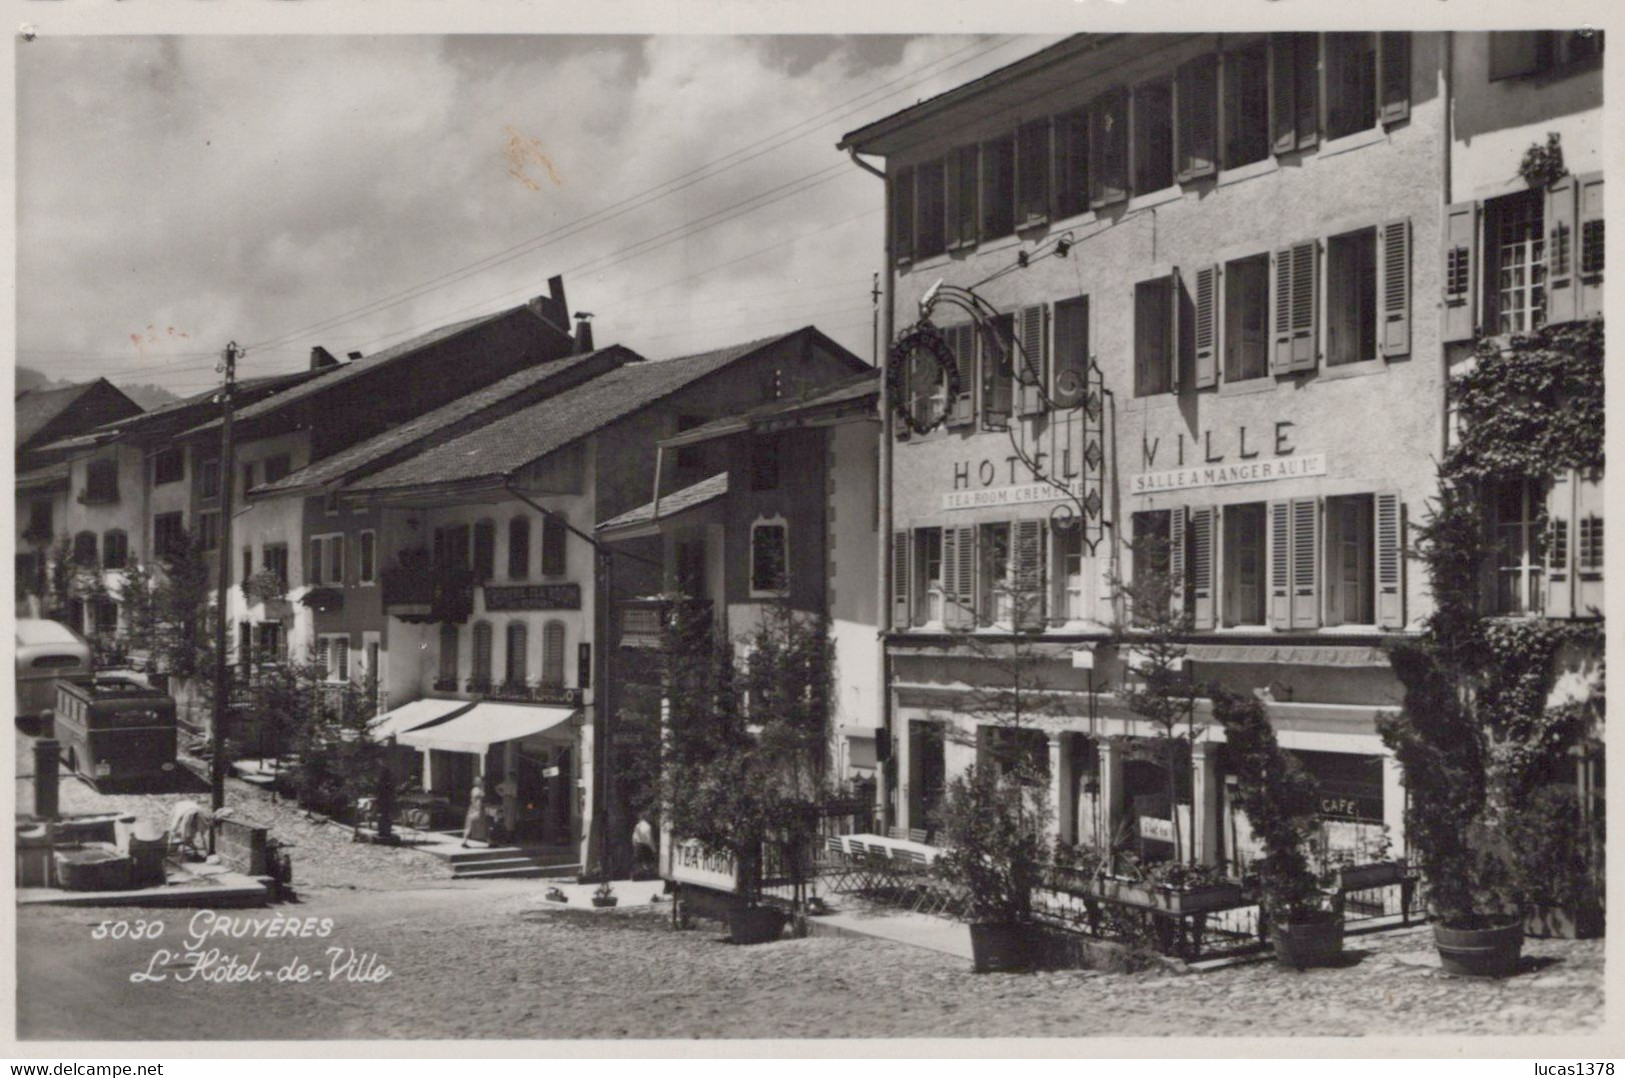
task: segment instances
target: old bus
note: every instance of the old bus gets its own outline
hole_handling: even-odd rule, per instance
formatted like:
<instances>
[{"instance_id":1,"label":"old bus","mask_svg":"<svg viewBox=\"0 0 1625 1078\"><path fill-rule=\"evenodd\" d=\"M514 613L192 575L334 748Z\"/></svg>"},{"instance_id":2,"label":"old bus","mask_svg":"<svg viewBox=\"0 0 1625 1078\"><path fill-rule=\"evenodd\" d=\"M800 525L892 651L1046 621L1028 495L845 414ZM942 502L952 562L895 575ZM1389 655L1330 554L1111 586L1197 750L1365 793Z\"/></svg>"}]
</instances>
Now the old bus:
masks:
<instances>
[{"instance_id":1,"label":"old bus","mask_svg":"<svg viewBox=\"0 0 1625 1078\"><path fill-rule=\"evenodd\" d=\"M28 721L36 720L55 705L58 680L87 680L92 672L91 650L87 641L65 625L46 619L20 618L16 623L17 718Z\"/></svg>"},{"instance_id":2,"label":"old bus","mask_svg":"<svg viewBox=\"0 0 1625 1078\"><path fill-rule=\"evenodd\" d=\"M102 676L88 682L60 681L58 687L55 727L69 769L94 784L130 782L154 778L173 771L176 766L177 736L175 701L166 693L128 678Z\"/></svg>"}]
</instances>

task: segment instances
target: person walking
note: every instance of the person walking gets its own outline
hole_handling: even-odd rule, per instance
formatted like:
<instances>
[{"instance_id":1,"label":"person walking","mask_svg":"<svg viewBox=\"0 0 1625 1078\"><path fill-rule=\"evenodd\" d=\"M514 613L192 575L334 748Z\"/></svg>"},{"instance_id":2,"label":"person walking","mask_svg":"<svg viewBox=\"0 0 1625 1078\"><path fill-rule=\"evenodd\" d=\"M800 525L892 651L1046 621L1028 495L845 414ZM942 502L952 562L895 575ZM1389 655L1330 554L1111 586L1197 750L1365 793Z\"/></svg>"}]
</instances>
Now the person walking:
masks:
<instances>
[{"instance_id":1,"label":"person walking","mask_svg":"<svg viewBox=\"0 0 1625 1078\"><path fill-rule=\"evenodd\" d=\"M485 810L485 793L482 779L476 778L471 790L469 805L465 819L465 834L461 845L465 848L469 847L470 839L489 843L488 822Z\"/></svg>"}]
</instances>

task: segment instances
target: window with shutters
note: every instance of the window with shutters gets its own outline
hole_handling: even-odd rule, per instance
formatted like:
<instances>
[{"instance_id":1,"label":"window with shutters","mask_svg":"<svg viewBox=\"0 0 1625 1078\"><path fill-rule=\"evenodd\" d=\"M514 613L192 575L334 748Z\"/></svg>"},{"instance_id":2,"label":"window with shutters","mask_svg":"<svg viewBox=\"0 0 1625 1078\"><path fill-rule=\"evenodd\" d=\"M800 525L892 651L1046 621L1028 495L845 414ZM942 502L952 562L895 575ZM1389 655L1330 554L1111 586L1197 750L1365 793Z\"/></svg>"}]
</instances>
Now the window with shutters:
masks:
<instances>
[{"instance_id":1,"label":"window with shutters","mask_svg":"<svg viewBox=\"0 0 1625 1078\"><path fill-rule=\"evenodd\" d=\"M153 458L153 485L164 485L184 480L185 469L184 465L185 457L184 449L174 446L159 450Z\"/></svg>"},{"instance_id":2,"label":"window with shutters","mask_svg":"<svg viewBox=\"0 0 1625 1078\"><path fill-rule=\"evenodd\" d=\"M86 530L75 533L72 550L72 559L75 564L82 567L91 567L96 565L98 560L98 539L96 533Z\"/></svg>"},{"instance_id":3,"label":"window with shutters","mask_svg":"<svg viewBox=\"0 0 1625 1078\"><path fill-rule=\"evenodd\" d=\"M1603 520L1600 516L1589 515L1580 519L1578 523L1578 542L1576 550L1576 568L1579 573L1601 573L1603 568L1604 549L1603 538Z\"/></svg>"},{"instance_id":4,"label":"window with shutters","mask_svg":"<svg viewBox=\"0 0 1625 1078\"><path fill-rule=\"evenodd\" d=\"M439 628L439 655L438 678L435 688L439 691L456 691L459 674L460 628L457 624L444 623Z\"/></svg>"},{"instance_id":5,"label":"window with shutters","mask_svg":"<svg viewBox=\"0 0 1625 1078\"><path fill-rule=\"evenodd\" d=\"M1143 85L1135 88L1133 102L1133 190L1136 195L1162 190L1174 183L1173 91L1171 82L1164 80Z\"/></svg>"},{"instance_id":6,"label":"window with shutters","mask_svg":"<svg viewBox=\"0 0 1625 1078\"><path fill-rule=\"evenodd\" d=\"M287 585L289 581L289 550L286 543L266 543L262 549L262 568L267 571L275 573L280 581Z\"/></svg>"},{"instance_id":7,"label":"window with shutters","mask_svg":"<svg viewBox=\"0 0 1625 1078\"><path fill-rule=\"evenodd\" d=\"M1043 303L1021 308L1016 314L1014 321L1016 331L1011 359L1014 375L1015 390L1019 397L1019 409L1022 416L1040 413L1046 406L1046 395L1050 386L1050 354L1048 328L1048 309Z\"/></svg>"},{"instance_id":8,"label":"window with shutters","mask_svg":"<svg viewBox=\"0 0 1625 1078\"><path fill-rule=\"evenodd\" d=\"M1224 130L1223 168L1234 168L1265 159L1269 153L1269 98L1267 41L1260 41L1252 45L1226 53L1223 58Z\"/></svg>"},{"instance_id":9,"label":"window with shutters","mask_svg":"<svg viewBox=\"0 0 1625 1078\"><path fill-rule=\"evenodd\" d=\"M921 528L914 531L914 550L915 584L913 602L914 611L913 620L916 624L940 624L944 621L945 603L945 568L943 554L943 528Z\"/></svg>"},{"instance_id":10,"label":"window with shutters","mask_svg":"<svg viewBox=\"0 0 1625 1078\"><path fill-rule=\"evenodd\" d=\"M1266 502L1223 506L1222 514L1222 621L1225 626L1261 626L1267 623L1265 607L1267 525Z\"/></svg>"},{"instance_id":11,"label":"window with shutters","mask_svg":"<svg viewBox=\"0 0 1625 1078\"><path fill-rule=\"evenodd\" d=\"M1498 614L1538 613L1541 609L1543 563L1544 557L1538 530L1539 517L1544 506L1544 494L1534 481L1523 479L1497 481L1489 487L1491 536L1494 562L1492 612Z\"/></svg>"},{"instance_id":12,"label":"window with shutters","mask_svg":"<svg viewBox=\"0 0 1625 1078\"><path fill-rule=\"evenodd\" d=\"M1486 321L1500 335L1531 332L1546 324L1546 270L1543 193L1536 190L1509 195L1485 202L1486 270Z\"/></svg>"},{"instance_id":13,"label":"window with shutters","mask_svg":"<svg viewBox=\"0 0 1625 1078\"><path fill-rule=\"evenodd\" d=\"M1223 377L1226 382L1237 382L1263 377L1269 373L1268 297L1269 258L1263 254L1226 263L1223 270L1223 317L1222 321Z\"/></svg>"},{"instance_id":14,"label":"window with shutters","mask_svg":"<svg viewBox=\"0 0 1625 1078\"><path fill-rule=\"evenodd\" d=\"M1334 139L1373 127L1377 124L1376 53L1374 35L1367 32L1337 32L1326 34L1324 47L1326 120L1325 138Z\"/></svg>"},{"instance_id":15,"label":"window with shutters","mask_svg":"<svg viewBox=\"0 0 1625 1078\"><path fill-rule=\"evenodd\" d=\"M1174 332L1175 302L1172 276L1138 283L1135 290L1135 396L1141 397L1174 391L1176 341Z\"/></svg>"},{"instance_id":16,"label":"window with shutters","mask_svg":"<svg viewBox=\"0 0 1625 1078\"><path fill-rule=\"evenodd\" d=\"M509 580L523 580L529 578L530 552L530 521L528 516L521 515L511 519L508 526L507 547L507 575Z\"/></svg>"},{"instance_id":17,"label":"window with shutters","mask_svg":"<svg viewBox=\"0 0 1625 1078\"><path fill-rule=\"evenodd\" d=\"M1092 591L1086 570L1082 527L1073 526L1068 528L1053 527L1049 532L1050 560L1049 576L1052 583L1052 594L1050 598L1051 622L1070 623L1090 620L1093 614Z\"/></svg>"},{"instance_id":18,"label":"window with shutters","mask_svg":"<svg viewBox=\"0 0 1625 1078\"><path fill-rule=\"evenodd\" d=\"M1013 314L1007 313L995 317L991 322L991 332L975 334L979 342L981 381L981 416L983 429L1001 430L1007 428L1014 404L1015 319Z\"/></svg>"},{"instance_id":19,"label":"window with shutters","mask_svg":"<svg viewBox=\"0 0 1625 1078\"><path fill-rule=\"evenodd\" d=\"M972 145L960 148L948 156L947 201L948 235L947 244L950 250L976 244L978 237L980 200L980 155L978 146Z\"/></svg>"},{"instance_id":20,"label":"window with shutters","mask_svg":"<svg viewBox=\"0 0 1625 1078\"><path fill-rule=\"evenodd\" d=\"M490 622L480 621L473 626L472 635L473 642L471 680L467 691L476 692L489 690L493 674L493 630Z\"/></svg>"},{"instance_id":21,"label":"window with shutters","mask_svg":"<svg viewBox=\"0 0 1625 1078\"><path fill-rule=\"evenodd\" d=\"M1318 243L1307 241L1277 251L1274 260L1273 334L1271 368L1274 374L1313 370L1317 360L1317 271Z\"/></svg>"},{"instance_id":22,"label":"window with shutters","mask_svg":"<svg viewBox=\"0 0 1625 1078\"><path fill-rule=\"evenodd\" d=\"M943 253L946 248L946 195L945 162L940 159L917 166L916 173L916 195L917 201L915 257L926 258Z\"/></svg>"},{"instance_id":23,"label":"window with shutters","mask_svg":"<svg viewBox=\"0 0 1625 1078\"><path fill-rule=\"evenodd\" d=\"M566 630L563 621L552 620L545 624L543 630L543 647L541 683L545 688L562 688L565 684L565 662Z\"/></svg>"},{"instance_id":24,"label":"window with shutters","mask_svg":"<svg viewBox=\"0 0 1625 1078\"><path fill-rule=\"evenodd\" d=\"M1374 596L1375 567L1374 544L1373 499L1370 494L1327 498L1324 511L1326 564L1324 570L1326 585L1326 625L1372 625L1376 623Z\"/></svg>"},{"instance_id":25,"label":"window with shutters","mask_svg":"<svg viewBox=\"0 0 1625 1078\"><path fill-rule=\"evenodd\" d=\"M483 519L474 523L472 531L473 551L473 569L476 580L482 582L491 579L495 572L495 522L489 519Z\"/></svg>"},{"instance_id":26,"label":"window with shutters","mask_svg":"<svg viewBox=\"0 0 1625 1078\"><path fill-rule=\"evenodd\" d=\"M128 533L121 529L111 529L104 533L102 545L103 549L102 564L105 569L122 569L127 567L129 562Z\"/></svg>"},{"instance_id":27,"label":"window with shutters","mask_svg":"<svg viewBox=\"0 0 1625 1078\"><path fill-rule=\"evenodd\" d=\"M202 551L214 551L219 547L221 538L220 513L216 512L200 513L197 519L198 544Z\"/></svg>"},{"instance_id":28,"label":"window with shutters","mask_svg":"<svg viewBox=\"0 0 1625 1078\"><path fill-rule=\"evenodd\" d=\"M549 512L542 518L542 539L541 572L546 577L564 576L567 568L567 531L564 518L555 512Z\"/></svg>"},{"instance_id":29,"label":"window with shutters","mask_svg":"<svg viewBox=\"0 0 1625 1078\"><path fill-rule=\"evenodd\" d=\"M750 585L752 598L783 595L788 586L789 561L788 556L788 525L782 516L754 521L751 530L751 568Z\"/></svg>"},{"instance_id":30,"label":"window with shutters","mask_svg":"<svg viewBox=\"0 0 1625 1078\"><path fill-rule=\"evenodd\" d=\"M310 558L307 568L307 582L313 585L342 585L345 579L343 560L344 556L344 538L340 533L313 537L311 541Z\"/></svg>"},{"instance_id":31,"label":"window with shutters","mask_svg":"<svg viewBox=\"0 0 1625 1078\"><path fill-rule=\"evenodd\" d=\"M891 179L892 226L894 254L897 261L901 264L912 259L914 252L914 169L910 167L900 169Z\"/></svg>"},{"instance_id":32,"label":"window with shutters","mask_svg":"<svg viewBox=\"0 0 1625 1078\"><path fill-rule=\"evenodd\" d=\"M377 538L376 531L369 529L360 531L358 537L358 583L362 585L374 585L377 580Z\"/></svg>"},{"instance_id":33,"label":"window with shutters","mask_svg":"<svg viewBox=\"0 0 1625 1078\"><path fill-rule=\"evenodd\" d=\"M1013 134L983 143L981 149L981 239L992 239L1012 234L1015 228L1015 204L1016 140Z\"/></svg>"},{"instance_id":34,"label":"window with shutters","mask_svg":"<svg viewBox=\"0 0 1625 1078\"><path fill-rule=\"evenodd\" d=\"M1056 117L1054 121L1054 179L1056 216L1062 218L1082 213L1088 208L1088 112L1084 109L1077 109Z\"/></svg>"},{"instance_id":35,"label":"window with shutters","mask_svg":"<svg viewBox=\"0 0 1625 1078\"><path fill-rule=\"evenodd\" d=\"M1017 182L1016 227L1028 227L1046 222L1049 216L1049 191L1051 166L1051 135L1049 118L1045 118L1022 125L1017 132Z\"/></svg>"},{"instance_id":36,"label":"window with shutters","mask_svg":"<svg viewBox=\"0 0 1625 1078\"><path fill-rule=\"evenodd\" d=\"M1214 174L1217 165L1218 111L1218 59L1216 55L1206 55L1182 65L1177 74L1177 150L1178 164L1177 179L1183 182Z\"/></svg>"},{"instance_id":37,"label":"window with shutters","mask_svg":"<svg viewBox=\"0 0 1625 1078\"><path fill-rule=\"evenodd\" d=\"M978 529L977 540L980 592L977 603L977 610L982 624L1011 624L1015 613L1011 525L1006 522L982 524Z\"/></svg>"},{"instance_id":38,"label":"window with shutters","mask_svg":"<svg viewBox=\"0 0 1625 1078\"><path fill-rule=\"evenodd\" d=\"M1090 105L1088 137L1089 163L1088 171L1090 203L1098 207L1126 199L1128 187L1128 112L1126 91L1119 88L1105 93Z\"/></svg>"},{"instance_id":39,"label":"window with shutters","mask_svg":"<svg viewBox=\"0 0 1625 1078\"><path fill-rule=\"evenodd\" d=\"M1078 296L1059 301L1054 306L1054 313L1051 398L1062 408L1076 407L1087 391L1090 356L1090 309L1088 296Z\"/></svg>"},{"instance_id":40,"label":"window with shutters","mask_svg":"<svg viewBox=\"0 0 1625 1078\"><path fill-rule=\"evenodd\" d=\"M346 682L350 681L349 640L348 634L320 636L317 640L317 665L323 668L323 680L330 682Z\"/></svg>"},{"instance_id":41,"label":"window with shutters","mask_svg":"<svg viewBox=\"0 0 1625 1078\"><path fill-rule=\"evenodd\" d=\"M973 417L975 349L975 328L970 322L957 325L942 327L942 332L950 351L954 354L959 380L960 395L952 402L947 401L948 381L946 373L940 369L935 359L923 349L917 349L910 355L905 375L908 407L916 423L928 427L948 408L947 424L951 426L969 422Z\"/></svg>"},{"instance_id":42,"label":"window with shutters","mask_svg":"<svg viewBox=\"0 0 1625 1078\"><path fill-rule=\"evenodd\" d=\"M1326 363L1329 367L1376 358L1377 302L1377 233L1373 227L1333 237L1327 243Z\"/></svg>"},{"instance_id":43,"label":"window with shutters","mask_svg":"<svg viewBox=\"0 0 1625 1078\"><path fill-rule=\"evenodd\" d=\"M1135 512L1132 517L1132 577L1143 602L1154 593L1162 590L1149 586L1153 579L1169 579L1173 569L1172 552L1172 512L1167 509ZM1156 620L1158 613L1141 609L1129 611L1134 625L1145 626Z\"/></svg>"},{"instance_id":44,"label":"window with shutters","mask_svg":"<svg viewBox=\"0 0 1625 1078\"><path fill-rule=\"evenodd\" d=\"M528 673L528 630L524 621L511 621L506 628L505 671L505 683L516 687L526 684Z\"/></svg>"},{"instance_id":45,"label":"window with shutters","mask_svg":"<svg viewBox=\"0 0 1625 1078\"><path fill-rule=\"evenodd\" d=\"M1277 155L1314 146L1319 138L1319 35L1315 33L1275 33L1270 37L1271 132L1272 148Z\"/></svg>"}]
</instances>

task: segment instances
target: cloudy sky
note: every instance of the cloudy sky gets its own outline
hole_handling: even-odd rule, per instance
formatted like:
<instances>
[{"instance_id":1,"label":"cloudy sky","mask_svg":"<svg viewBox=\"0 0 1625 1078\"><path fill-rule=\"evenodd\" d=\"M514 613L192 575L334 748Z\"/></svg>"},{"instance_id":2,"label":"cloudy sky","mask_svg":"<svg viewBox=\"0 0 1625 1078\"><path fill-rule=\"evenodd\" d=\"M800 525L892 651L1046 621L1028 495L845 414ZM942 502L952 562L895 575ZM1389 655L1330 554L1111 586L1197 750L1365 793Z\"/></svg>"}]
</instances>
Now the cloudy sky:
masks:
<instances>
[{"instance_id":1,"label":"cloudy sky","mask_svg":"<svg viewBox=\"0 0 1625 1078\"><path fill-rule=\"evenodd\" d=\"M813 323L865 357L870 356L870 277L880 264L882 185L833 149L841 133L1041 48L1055 38L1034 36L832 37L42 37L18 47L18 363L75 381L100 375L192 393L216 382L214 354L231 338L247 347L244 376L301 368L316 343L336 354L373 351L427 328L521 302L563 273L571 309L594 311L597 343L619 341L650 357L672 356Z\"/></svg>"}]
</instances>

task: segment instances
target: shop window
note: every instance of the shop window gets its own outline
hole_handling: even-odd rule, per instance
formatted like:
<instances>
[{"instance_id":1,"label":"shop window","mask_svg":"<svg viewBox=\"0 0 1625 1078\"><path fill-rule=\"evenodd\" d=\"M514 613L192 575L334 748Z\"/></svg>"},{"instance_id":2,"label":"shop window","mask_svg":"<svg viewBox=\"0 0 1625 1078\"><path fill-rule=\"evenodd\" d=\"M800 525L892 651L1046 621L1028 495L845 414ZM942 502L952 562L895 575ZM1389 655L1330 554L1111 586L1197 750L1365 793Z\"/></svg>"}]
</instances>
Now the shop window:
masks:
<instances>
[{"instance_id":1,"label":"shop window","mask_svg":"<svg viewBox=\"0 0 1625 1078\"><path fill-rule=\"evenodd\" d=\"M505 682L512 686L521 686L526 683L527 673L528 629L523 621L513 621L508 624L506 631L506 663Z\"/></svg>"},{"instance_id":2,"label":"shop window","mask_svg":"<svg viewBox=\"0 0 1625 1078\"><path fill-rule=\"evenodd\" d=\"M752 597L764 597L782 594L788 588L788 526L781 516L754 522L751 531L751 568L750 585Z\"/></svg>"},{"instance_id":3,"label":"shop window","mask_svg":"<svg viewBox=\"0 0 1625 1078\"><path fill-rule=\"evenodd\" d=\"M268 484L276 482L289 474L291 469L290 455L286 454L280 454L269 458L264 461L264 482Z\"/></svg>"},{"instance_id":4,"label":"shop window","mask_svg":"<svg viewBox=\"0 0 1625 1078\"><path fill-rule=\"evenodd\" d=\"M916 174L917 207L916 240L916 257L926 258L941 254L946 250L945 163L939 159L918 166Z\"/></svg>"},{"instance_id":5,"label":"shop window","mask_svg":"<svg viewBox=\"0 0 1625 1078\"><path fill-rule=\"evenodd\" d=\"M1175 279L1170 276L1137 283L1135 292L1135 396L1141 397L1170 392L1175 390L1176 332L1175 320L1177 309L1174 292Z\"/></svg>"},{"instance_id":6,"label":"shop window","mask_svg":"<svg viewBox=\"0 0 1625 1078\"><path fill-rule=\"evenodd\" d=\"M289 581L288 558L288 548L286 544L280 543L269 543L264 545L262 552L263 569L275 573L279 580L285 584Z\"/></svg>"},{"instance_id":7,"label":"shop window","mask_svg":"<svg viewBox=\"0 0 1625 1078\"><path fill-rule=\"evenodd\" d=\"M1011 527L1008 522L981 524L977 534L980 592L976 607L983 624L1012 624L1015 616L1015 591L1012 567Z\"/></svg>"},{"instance_id":8,"label":"shop window","mask_svg":"<svg viewBox=\"0 0 1625 1078\"><path fill-rule=\"evenodd\" d=\"M72 558L75 564L86 567L95 566L98 560L98 541L96 533L87 530L76 533L74 537L72 551Z\"/></svg>"},{"instance_id":9,"label":"shop window","mask_svg":"<svg viewBox=\"0 0 1625 1078\"><path fill-rule=\"evenodd\" d=\"M1265 551L1267 539L1267 520L1265 502L1224 506L1222 516L1223 537L1222 541L1223 623L1228 626L1261 626L1265 624Z\"/></svg>"},{"instance_id":10,"label":"shop window","mask_svg":"<svg viewBox=\"0 0 1625 1078\"><path fill-rule=\"evenodd\" d=\"M1372 495L1327 498L1325 504L1326 590L1326 624L1372 625L1376 623L1374 595L1375 562L1373 544L1374 532Z\"/></svg>"},{"instance_id":11,"label":"shop window","mask_svg":"<svg viewBox=\"0 0 1625 1078\"><path fill-rule=\"evenodd\" d=\"M521 515L511 519L508 526L507 575L509 580L524 580L529 576L530 534L530 522L528 517Z\"/></svg>"},{"instance_id":12,"label":"shop window","mask_svg":"<svg viewBox=\"0 0 1625 1078\"><path fill-rule=\"evenodd\" d=\"M488 691L492 680L493 664L493 629L489 622L479 621L473 626L472 635L473 642L470 692Z\"/></svg>"},{"instance_id":13,"label":"shop window","mask_svg":"<svg viewBox=\"0 0 1625 1078\"><path fill-rule=\"evenodd\" d=\"M198 540L200 549L204 551L213 551L219 548L221 538L220 517L219 512L209 512L198 515Z\"/></svg>"},{"instance_id":14,"label":"shop window","mask_svg":"<svg viewBox=\"0 0 1625 1078\"><path fill-rule=\"evenodd\" d=\"M205 499L210 499L218 497L220 493L220 463L218 459L204 461L200 467L200 496Z\"/></svg>"},{"instance_id":15,"label":"shop window","mask_svg":"<svg viewBox=\"0 0 1625 1078\"><path fill-rule=\"evenodd\" d=\"M899 169L891 179L892 225L894 256L899 263L912 259L914 252L914 171L912 167Z\"/></svg>"},{"instance_id":16,"label":"shop window","mask_svg":"<svg viewBox=\"0 0 1625 1078\"><path fill-rule=\"evenodd\" d=\"M1266 376L1269 372L1268 298L1269 260L1267 254L1226 262L1223 273L1223 368L1225 382L1239 382Z\"/></svg>"},{"instance_id":17,"label":"shop window","mask_svg":"<svg viewBox=\"0 0 1625 1078\"><path fill-rule=\"evenodd\" d=\"M171 446L158 451L153 458L153 485L165 485L184 480L185 452L181 447Z\"/></svg>"},{"instance_id":18,"label":"shop window","mask_svg":"<svg viewBox=\"0 0 1625 1078\"><path fill-rule=\"evenodd\" d=\"M360 532L358 538L358 582L363 585L370 585L376 583L377 563L377 539L375 530L368 529Z\"/></svg>"},{"instance_id":19,"label":"shop window","mask_svg":"<svg viewBox=\"0 0 1625 1078\"><path fill-rule=\"evenodd\" d=\"M460 628L457 624L443 623L439 630L439 665L436 689L440 691L455 691L459 673Z\"/></svg>"},{"instance_id":20,"label":"shop window","mask_svg":"<svg viewBox=\"0 0 1625 1078\"><path fill-rule=\"evenodd\" d=\"M473 524L472 539L473 572L476 580L482 582L490 580L495 574L495 522L489 519L483 519Z\"/></svg>"},{"instance_id":21,"label":"shop window","mask_svg":"<svg viewBox=\"0 0 1625 1078\"><path fill-rule=\"evenodd\" d=\"M562 622L555 620L545 623L543 631L543 657L541 683L548 688L562 688L565 683L564 658L565 654L565 627Z\"/></svg>"},{"instance_id":22,"label":"shop window","mask_svg":"<svg viewBox=\"0 0 1625 1078\"><path fill-rule=\"evenodd\" d=\"M1133 190L1137 194L1161 190L1174 183L1173 136L1173 96L1171 82L1165 80L1145 84L1135 89L1133 104Z\"/></svg>"},{"instance_id":23,"label":"shop window","mask_svg":"<svg viewBox=\"0 0 1625 1078\"><path fill-rule=\"evenodd\" d=\"M1325 34L1324 62L1325 66L1326 138L1333 139L1374 127L1376 123L1376 52L1373 35L1367 32L1335 32Z\"/></svg>"},{"instance_id":24,"label":"shop window","mask_svg":"<svg viewBox=\"0 0 1625 1078\"><path fill-rule=\"evenodd\" d=\"M1546 310L1544 223L1543 197L1541 191L1526 191L1485 202L1486 270L1486 321L1499 335L1532 332L1545 324Z\"/></svg>"},{"instance_id":25,"label":"shop window","mask_svg":"<svg viewBox=\"0 0 1625 1078\"><path fill-rule=\"evenodd\" d=\"M916 568L916 588L913 620L917 624L941 624L944 620L945 600L944 589L943 528L920 528L914 532L915 549L913 563Z\"/></svg>"},{"instance_id":26,"label":"shop window","mask_svg":"<svg viewBox=\"0 0 1625 1078\"><path fill-rule=\"evenodd\" d=\"M950 250L976 244L978 237L980 198L980 148L972 144L953 151L947 158L947 245Z\"/></svg>"},{"instance_id":27,"label":"shop window","mask_svg":"<svg viewBox=\"0 0 1625 1078\"><path fill-rule=\"evenodd\" d=\"M544 576L553 577L565 575L567 568L567 531L564 518L556 512L549 512L542 518L542 540L541 571Z\"/></svg>"},{"instance_id":28,"label":"shop window","mask_svg":"<svg viewBox=\"0 0 1625 1078\"><path fill-rule=\"evenodd\" d=\"M1223 162L1224 168L1234 168L1265 159L1269 153L1268 66L1267 42L1260 42L1225 54L1223 63L1224 127L1225 140Z\"/></svg>"},{"instance_id":29,"label":"shop window","mask_svg":"<svg viewBox=\"0 0 1625 1078\"><path fill-rule=\"evenodd\" d=\"M1016 224L1014 211L1015 189L1016 138L1011 135L988 141L981 146L981 239L993 239L1012 234Z\"/></svg>"},{"instance_id":30,"label":"shop window","mask_svg":"<svg viewBox=\"0 0 1625 1078\"><path fill-rule=\"evenodd\" d=\"M1029 227L1048 221L1051 160L1051 135L1049 118L1045 118L1022 125L1017 132L1016 227Z\"/></svg>"},{"instance_id":31,"label":"shop window","mask_svg":"<svg viewBox=\"0 0 1625 1078\"><path fill-rule=\"evenodd\" d=\"M1054 121L1054 175L1056 215L1062 218L1082 213L1088 208L1089 179L1088 174L1088 114L1086 110L1079 109L1056 117Z\"/></svg>"},{"instance_id":32,"label":"shop window","mask_svg":"<svg viewBox=\"0 0 1625 1078\"><path fill-rule=\"evenodd\" d=\"M1376 357L1377 300L1376 231L1372 228L1333 237L1327 242L1327 325L1326 360L1328 367L1372 359Z\"/></svg>"},{"instance_id":33,"label":"shop window","mask_svg":"<svg viewBox=\"0 0 1625 1078\"><path fill-rule=\"evenodd\" d=\"M187 540L183 514L179 512L156 514L153 521L154 531L154 551L159 556L174 556L185 552Z\"/></svg>"},{"instance_id":34,"label":"shop window","mask_svg":"<svg viewBox=\"0 0 1625 1078\"><path fill-rule=\"evenodd\" d=\"M129 562L129 548L127 532L121 529L111 529L104 533L102 545L103 550L102 559L103 566L108 569L122 569L127 567Z\"/></svg>"},{"instance_id":35,"label":"shop window","mask_svg":"<svg viewBox=\"0 0 1625 1078\"><path fill-rule=\"evenodd\" d=\"M770 491L779 488L781 463L786 447L786 439L777 435L756 435L751 437L749 445L751 486L752 491Z\"/></svg>"}]
</instances>

